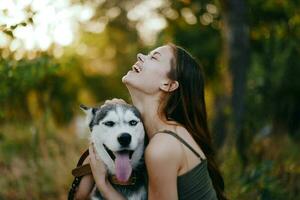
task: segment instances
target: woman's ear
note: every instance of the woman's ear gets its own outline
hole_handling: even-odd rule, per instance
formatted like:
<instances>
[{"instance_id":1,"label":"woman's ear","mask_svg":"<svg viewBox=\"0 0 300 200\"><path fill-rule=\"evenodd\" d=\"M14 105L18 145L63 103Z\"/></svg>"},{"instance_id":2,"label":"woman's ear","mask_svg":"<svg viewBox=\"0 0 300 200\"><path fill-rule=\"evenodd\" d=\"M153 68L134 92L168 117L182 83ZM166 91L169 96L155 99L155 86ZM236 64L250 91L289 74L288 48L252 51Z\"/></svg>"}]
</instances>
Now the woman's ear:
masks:
<instances>
[{"instance_id":1,"label":"woman's ear","mask_svg":"<svg viewBox=\"0 0 300 200\"><path fill-rule=\"evenodd\" d=\"M168 81L170 82L165 83L167 82L162 83L160 87L160 89L166 92L171 92L175 90L179 87L179 85L178 81Z\"/></svg>"}]
</instances>

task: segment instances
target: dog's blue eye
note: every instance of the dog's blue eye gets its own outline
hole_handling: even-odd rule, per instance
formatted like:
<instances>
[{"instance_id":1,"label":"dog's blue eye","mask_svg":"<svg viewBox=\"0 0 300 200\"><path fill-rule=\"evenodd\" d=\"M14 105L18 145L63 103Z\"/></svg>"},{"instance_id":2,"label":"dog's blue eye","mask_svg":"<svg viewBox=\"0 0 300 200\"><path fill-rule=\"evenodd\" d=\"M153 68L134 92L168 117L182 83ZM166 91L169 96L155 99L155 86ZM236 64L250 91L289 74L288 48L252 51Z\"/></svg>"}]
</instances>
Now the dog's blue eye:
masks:
<instances>
[{"instance_id":1,"label":"dog's blue eye","mask_svg":"<svg viewBox=\"0 0 300 200\"><path fill-rule=\"evenodd\" d=\"M108 122L104 122L103 124L110 127L114 126L115 123L112 121L106 121Z\"/></svg>"},{"instance_id":2,"label":"dog's blue eye","mask_svg":"<svg viewBox=\"0 0 300 200\"><path fill-rule=\"evenodd\" d=\"M135 126L138 122L136 120L132 120L130 122L129 120L129 124L132 126Z\"/></svg>"}]
</instances>

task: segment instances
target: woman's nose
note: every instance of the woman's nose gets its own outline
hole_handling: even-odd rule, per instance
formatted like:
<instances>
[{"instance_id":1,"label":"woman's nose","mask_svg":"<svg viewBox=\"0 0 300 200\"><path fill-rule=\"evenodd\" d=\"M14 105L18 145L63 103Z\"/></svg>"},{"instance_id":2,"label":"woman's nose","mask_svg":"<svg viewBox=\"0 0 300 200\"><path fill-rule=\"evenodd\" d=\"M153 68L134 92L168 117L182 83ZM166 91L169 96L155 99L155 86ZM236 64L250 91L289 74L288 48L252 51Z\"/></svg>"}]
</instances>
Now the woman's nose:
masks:
<instances>
[{"instance_id":1,"label":"woman's nose","mask_svg":"<svg viewBox=\"0 0 300 200\"><path fill-rule=\"evenodd\" d=\"M137 60L143 62L144 62L144 55L140 53L138 53L137 56Z\"/></svg>"}]
</instances>

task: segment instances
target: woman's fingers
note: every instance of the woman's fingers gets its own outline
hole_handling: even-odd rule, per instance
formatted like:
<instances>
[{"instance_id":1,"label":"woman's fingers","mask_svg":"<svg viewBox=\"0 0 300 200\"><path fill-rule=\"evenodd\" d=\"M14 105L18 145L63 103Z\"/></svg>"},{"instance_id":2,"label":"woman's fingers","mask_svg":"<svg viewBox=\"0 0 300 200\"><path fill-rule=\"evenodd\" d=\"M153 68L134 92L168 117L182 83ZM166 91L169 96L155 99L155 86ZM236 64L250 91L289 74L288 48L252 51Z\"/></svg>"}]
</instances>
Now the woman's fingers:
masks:
<instances>
[{"instance_id":1,"label":"woman's fingers","mask_svg":"<svg viewBox=\"0 0 300 200\"><path fill-rule=\"evenodd\" d=\"M112 98L114 99L108 100L107 99L101 107L106 106L104 105L115 104L127 104L126 101L122 100L124 99L116 98Z\"/></svg>"},{"instance_id":2,"label":"woman's fingers","mask_svg":"<svg viewBox=\"0 0 300 200\"><path fill-rule=\"evenodd\" d=\"M126 104L126 102L122 99L116 98L111 99L113 100L107 100L107 103L121 103Z\"/></svg>"},{"instance_id":3,"label":"woman's fingers","mask_svg":"<svg viewBox=\"0 0 300 200\"><path fill-rule=\"evenodd\" d=\"M98 155L95 148L93 143L91 143L89 147L90 163L91 168L93 176L95 180L104 179L106 176L107 171L105 166L103 162L99 156Z\"/></svg>"},{"instance_id":4,"label":"woman's fingers","mask_svg":"<svg viewBox=\"0 0 300 200\"><path fill-rule=\"evenodd\" d=\"M95 153L94 148L92 142L89 147L89 153L90 165L92 161L93 163L94 164L96 159L95 158Z\"/></svg>"},{"instance_id":5,"label":"woman's fingers","mask_svg":"<svg viewBox=\"0 0 300 200\"><path fill-rule=\"evenodd\" d=\"M99 156L96 152L95 147L93 142L91 145L92 146L92 150L94 155L94 159L97 160L101 160Z\"/></svg>"}]
</instances>

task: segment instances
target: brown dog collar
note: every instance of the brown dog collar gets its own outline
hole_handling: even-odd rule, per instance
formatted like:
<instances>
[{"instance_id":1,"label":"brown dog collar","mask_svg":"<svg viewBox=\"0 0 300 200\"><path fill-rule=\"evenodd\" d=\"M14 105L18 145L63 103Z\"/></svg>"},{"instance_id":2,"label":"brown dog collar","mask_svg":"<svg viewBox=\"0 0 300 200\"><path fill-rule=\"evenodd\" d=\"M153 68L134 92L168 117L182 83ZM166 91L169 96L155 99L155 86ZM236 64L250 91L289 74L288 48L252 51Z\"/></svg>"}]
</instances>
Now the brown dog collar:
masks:
<instances>
[{"instance_id":1,"label":"brown dog collar","mask_svg":"<svg viewBox=\"0 0 300 200\"><path fill-rule=\"evenodd\" d=\"M136 178L134 171L131 176L127 182L123 182L119 181L115 175L112 175L108 176L110 182L116 185L121 185L126 186L131 185L135 185L137 177Z\"/></svg>"}]
</instances>

